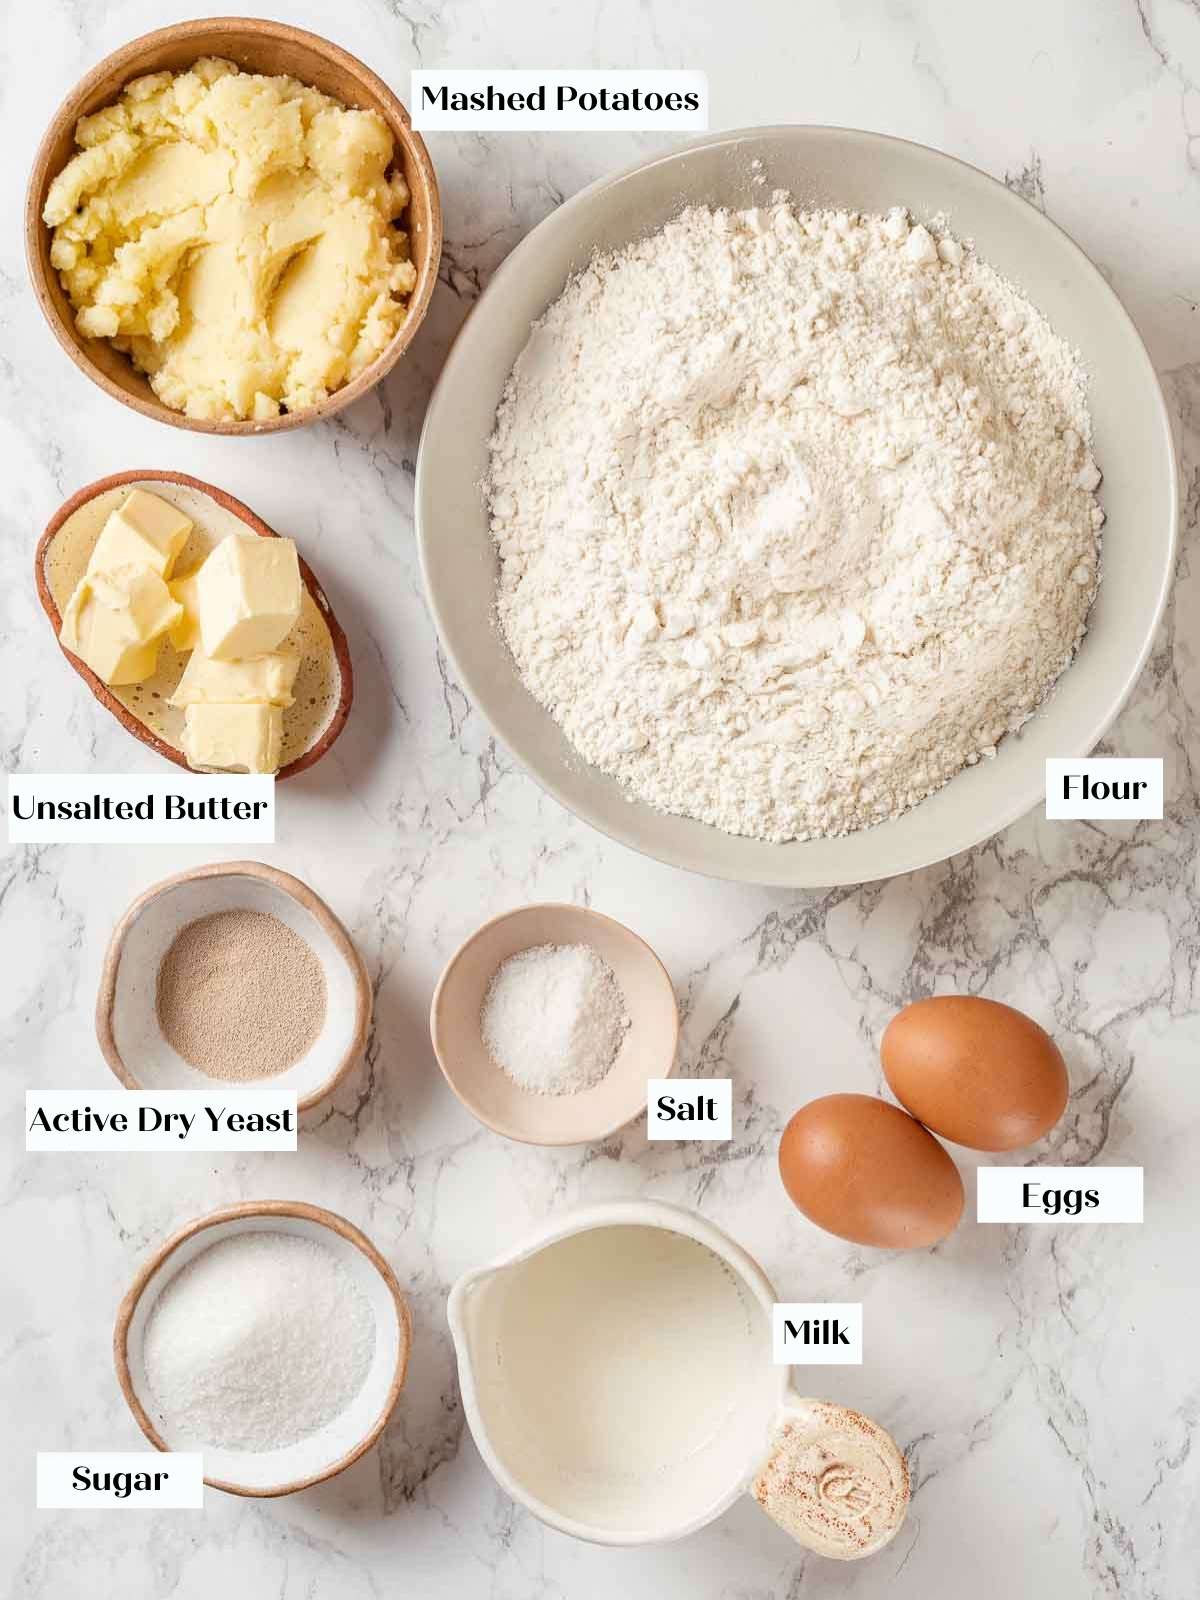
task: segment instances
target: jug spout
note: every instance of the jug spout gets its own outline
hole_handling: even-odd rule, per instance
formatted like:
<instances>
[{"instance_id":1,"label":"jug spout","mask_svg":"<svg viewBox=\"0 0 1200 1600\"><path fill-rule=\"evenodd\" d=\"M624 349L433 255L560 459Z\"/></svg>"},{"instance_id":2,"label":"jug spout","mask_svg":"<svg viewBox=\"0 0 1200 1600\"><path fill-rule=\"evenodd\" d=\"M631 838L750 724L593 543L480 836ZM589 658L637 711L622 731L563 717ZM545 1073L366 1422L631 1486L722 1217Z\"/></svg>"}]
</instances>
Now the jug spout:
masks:
<instances>
[{"instance_id":1,"label":"jug spout","mask_svg":"<svg viewBox=\"0 0 1200 1600\"><path fill-rule=\"evenodd\" d=\"M447 1302L447 1317L464 1390L469 1376L472 1380L477 1366L480 1331L479 1303L487 1294L489 1288L507 1269L501 1265L473 1270L461 1276L452 1287Z\"/></svg>"}]
</instances>

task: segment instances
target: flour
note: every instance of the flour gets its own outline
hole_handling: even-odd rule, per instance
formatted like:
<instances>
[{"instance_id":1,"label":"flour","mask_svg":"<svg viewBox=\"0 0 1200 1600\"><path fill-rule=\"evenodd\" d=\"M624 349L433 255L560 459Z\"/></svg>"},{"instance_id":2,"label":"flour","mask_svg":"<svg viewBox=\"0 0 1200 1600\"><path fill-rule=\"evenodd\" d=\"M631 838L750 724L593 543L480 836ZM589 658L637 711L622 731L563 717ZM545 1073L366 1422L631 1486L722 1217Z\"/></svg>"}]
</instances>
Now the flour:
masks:
<instances>
[{"instance_id":1,"label":"flour","mask_svg":"<svg viewBox=\"0 0 1200 1600\"><path fill-rule=\"evenodd\" d=\"M650 238L594 259L538 322L510 377L497 416L485 489L501 564L496 614L523 680L586 760L624 783L631 798L738 833L779 841L843 834L900 814L985 755L1033 713L1077 650L1098 579L1100 512L1083 375L1076 356L1031 304L955 237L912 225L906 214L799 213L784 202L739 213L691 208Z\"/></svg>"}]
</instances>

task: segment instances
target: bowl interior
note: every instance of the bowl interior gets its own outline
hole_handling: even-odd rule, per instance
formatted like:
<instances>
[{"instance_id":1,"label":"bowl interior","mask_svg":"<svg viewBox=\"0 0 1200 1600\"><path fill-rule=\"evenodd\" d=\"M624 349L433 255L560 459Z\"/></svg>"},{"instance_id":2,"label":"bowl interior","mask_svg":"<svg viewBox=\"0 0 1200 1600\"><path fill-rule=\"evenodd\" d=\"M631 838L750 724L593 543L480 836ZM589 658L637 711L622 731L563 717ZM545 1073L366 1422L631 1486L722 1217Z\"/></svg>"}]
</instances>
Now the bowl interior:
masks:
<instances>
[{"instance_id":1,"label":"bowl interior","mask_svg":"<svg viewBox=\"0 0 1200 1600\"><path fill-rule=\"evenodd\" d=\"M1113 719L1145 661L1173 570L1177 484L1168 419L1153 369L1135 329L1106 283L1069 238L1026 202L977 170L926 147L850 129L789 127L718 136L591 187L550 215L509 257L477 305L451 352L427 415L417 473L417 521L425 577L436 622L461 682L510 749L560 802L616 839L672 864L742 881L811 886L859 882L917 868L969 847L1013 821L1043 798L1045 758L1078 756L1090 750ZM798 204L880 212L902 204L919 217L944 212L959 237L974 238L983 257L1022 289L1081 354L1089 373L1096 456L1104 474L1103 582L1081 650L1041 713L1002 743L996 758L969 769L904 816L843 838L777 845L734 836L628 799L616 782L582 763L552 719L522 686L500 632L490 622L497 567L480 486L497 403L531 325L596 249L617 248L656 229L690 203L743 208L763 204L780 187Z\"/></svg>"},{"instance_id":2,"label":"bowl interior","mask_svg":"<svg viewBox=\"0 0 1200 1600\"><path fill-rule=\"evenodd\" d=\"M158 1297L178 1272L203 1251L231 1235L254 1232L284 1233L314 1239L333 1251L369 1303L375 1315L376 1341L372 1362L363 1386L346 1410L318 1432L283 1449L255 1452L213 1448L201 1440L163 1437L167 1449L200 1449L203 1453L205 1479L231 1488L260 1493L324 1476L370 1434L392 1400L390 1392L407 1353L409 1334L401 1320L391 1288L372 1260L350 1239L325 1224L301 1215L262 1215L221 1220L195 1231L170 1252L144 1286L128 1327L125 1348L132 1390L153 1426L161 1435L162 1419L147 1380L144 1359L145 1327Z\"/></svg>"},{"instance_id":3,"label":"bowl interior","mask_svg":"<svg viewBox=\"0 0 1200 1600\"><path fill-rule=\"evenodd\" d=\"M467 1107L488 1126L510 1138L549 1146L581 1143L607 1136L633 1119L645 1108L647 1079L671 1074L679 1021L673 987L656 956L643 941L619 923L584 908L565 904L524 907L486 924L456 954L445 971L434 1000L433 1037L438 1058L450 1084ZM591 946L612 969L622 993L631 1024L611 1069L597 1085L575 1094L545 1095L524 1090L493 1061L481 1036L481 1009L491 979L503 961L523 950L543 944Z\"/></svg>"},{"instance_id":4,"label":"bowl interior","mask_svg":"<svg viewBox=\"0 0 1200 1600\"><path fill-rule=\"evenodd\" d=\"M290 75L348 106L378 112L388 124L411 196L404 220L417 277L406 318L389 346L366 371L330 399L343 403L348 390L355 396L376 381L410 340L432 294L440 253L441 225L436 186L422 140L413 133L403 108L361 64L329 42L282 24L234 19L185 23L146 36L117 51L63 103L38 155L29 197L29 253L39 299L56 332L104 382L142 410L172 422L209 431L258 433L292 425L316 412L297 412L263 422L198 423L163 405L143 375L105 339L84 339L76 329L74 311L50 262L51 230L40 221L49 185L74 154L76 121L116 101L129 80L157 71L183 72L204 56L221 56L244 70L267 75Z\"/></svg>"},{"instance_id":5,"label":"bowl interior","mask_svg":"<svg viewBox=\"0 0 1200 1600\"><path fill-rule=\"evenodd\" d=\"M112 1039L129 1075L144 1089L209 1089L270 1088L294 1090L300 1104L310 1103L331 1086L353 1046L361 1026L356 969L315 915L276 883L246 872L184 879L162 889L146 901L127 930L115 976L111 1018ZM211 1078L183 1060L163 1037L156 1014L156 981L160 964L181 928L197 918L238 907L273 914L306 941L321 963L327 986L327 1005L323 1028L306 1055L280 1074L246 1083Z\"/></svg>"},{"instance_id":6,"label":"bowl interior","mask_svg":"<svg viewBox=\"0 0 1200 1600\"><path fill-rule=\"evenodd\" d=\"M173 504L195 524L175 565L175 575L184 574L201 562L230 533L244 536L253 530L236 514L196 485L148 477L124 480L85 500L65 519L44 546L42 572L59 617L83 573L108 515L138 486ZM284 710L280 777L324 741L327 749L333 722L344 723L349 707L343 703L343 678L328 612L304 583L300 619L279 648L300 658L292 705ZM186 666L187 654L176 651L167 639L161 646L155 673L142 683L100 687L144 726L182 757L184 709L167 704Z\"/></svg>"}]
</instances>

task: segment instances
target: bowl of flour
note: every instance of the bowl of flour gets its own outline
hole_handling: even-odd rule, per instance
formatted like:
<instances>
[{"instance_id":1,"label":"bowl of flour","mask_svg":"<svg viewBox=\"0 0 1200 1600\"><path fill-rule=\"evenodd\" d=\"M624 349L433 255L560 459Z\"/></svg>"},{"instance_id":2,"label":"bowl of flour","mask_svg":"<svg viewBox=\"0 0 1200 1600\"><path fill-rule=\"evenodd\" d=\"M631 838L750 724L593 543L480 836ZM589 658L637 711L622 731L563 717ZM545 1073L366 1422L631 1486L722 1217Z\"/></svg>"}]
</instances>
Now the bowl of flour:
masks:
<instances>
[{"instance_id":1,"label":"bowl of flour","mask_svg":"<svg viewBox=\"0 0 1200 1600\"><path fill-rule=\"evenodd\" d=\"M939 861L988 837L1042 801L1046 758L1087 754L1113 721L1145 662L1173 572L1177 484L1167 413L1145 349L1120 303L1082 252L1039 212L979 171L927 148L852 130L794 127L719 135L591 186L545 220L500 268L456 342L428 412L417 472L417 526L432 612L460 680L502 740L560 802L616 839L672 864L740 880L810 887L878 879Z\"/></svg>"}]
</instances>

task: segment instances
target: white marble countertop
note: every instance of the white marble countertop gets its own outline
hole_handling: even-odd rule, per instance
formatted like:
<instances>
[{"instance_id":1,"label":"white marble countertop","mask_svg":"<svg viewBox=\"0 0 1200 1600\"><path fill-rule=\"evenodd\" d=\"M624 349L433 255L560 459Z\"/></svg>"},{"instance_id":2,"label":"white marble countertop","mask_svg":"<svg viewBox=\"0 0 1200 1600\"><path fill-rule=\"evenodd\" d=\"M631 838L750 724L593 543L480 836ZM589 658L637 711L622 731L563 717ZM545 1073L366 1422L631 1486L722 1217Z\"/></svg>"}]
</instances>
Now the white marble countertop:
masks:
<instances>
[{"instance_id":1,"label":"white marble countertop","mask_svg":"<svg viewBox=\"0 0 1200 1600\"><path fill-rule=\"evenodd\" d=\"M24 1088L108 1086L90 1020L99 964L112 923L135 891L215 850L50 847L6 849L0 868L3 927L4 1163L0 1572L6 1593L28 1599L433 1596L470 1600L861 1597L1188 1600L1200 1569L1200 1297L1194 1266L1200 1175L1190 1138L1200 1132L1196 763L1200 758L1200 582L1193 567L1200 487L1200 10L1193 0L1014 0L1004 4L669 0L367 0L266 6L348 45L406 94L413 65L699 65L710 73L714 127L803 120L870 127L939 146L1003 178L1069 230L1119 290L1150 345L1180 425L1186 498L1182 567L1171 613L1111 752L1166 755L1168 807L1162 824L1019 824L970 854L902 880L815 895L710 883L638 858L571 819L512 764L446 672L423 602L412 531L413 464L423 407L450 337L490 273L524 232L582 184L670 141L658 135L431 136L448 226L441 287L416 346L385 387L330 424L264 441L211 439L168 430L120 409L74 371L41 324L21 261L21 192L35 142L58 98L108 49L197 8L135 0L10 5L1 42L7 232L0 247L0 616L0 743L6 769L158 771L67 672L38 610L29 573L35 536L61 499L95 477L130 466L177 468L225 486L301 542L352 638L358 697L348 729L330 760L283 791L281 843L258 854L309 879L349 924L370 965L378 1012L366 1064L308 1124L295 1156L23 1156L19 1132ZM852 1567L806 1559L747 1502L684 1544L629 1553L588 1547L545 1529L496 1488L465 1430L443 1310L451 1279L520 1237L553 1207L645 1193L697 1206L757 1254L784 1298L864 1301L869 1359L821 1385L886 1422L909 1452L916 1492L909 1523L886 1553ZM178 1222L245 1197L303 1197L341 1211L374 1237L411 1295L417 1335L409 1382L381 1445L327 1486L265 1504L211 1494L205 1513L34 1512L34 1451L141 1446L111 1373L111 1315L138 1262ZM1058 1034L1073 1073L1062 1159L1145 1164L1147 1221L1142 1228L962 1228L938 1251L904 1256L858 1250L819 1233L785 1202L774 1167L777 1133L801 1101L836 1088L876 1089L878 1034L907 997L956 988L1023 1005ZM533 898L580 899L627 921L658 949L676 980L684 1016L682 1067L734 1077L736 1137L731 1145L650 1144L636 1127L601 1147L555 1153L514 1146L479 1128L446 1090L430 1052L425 1018L433 981L453 946L486 916Z\"/></svg>"}]
</instances>

